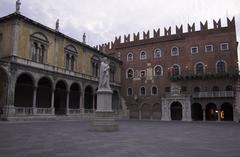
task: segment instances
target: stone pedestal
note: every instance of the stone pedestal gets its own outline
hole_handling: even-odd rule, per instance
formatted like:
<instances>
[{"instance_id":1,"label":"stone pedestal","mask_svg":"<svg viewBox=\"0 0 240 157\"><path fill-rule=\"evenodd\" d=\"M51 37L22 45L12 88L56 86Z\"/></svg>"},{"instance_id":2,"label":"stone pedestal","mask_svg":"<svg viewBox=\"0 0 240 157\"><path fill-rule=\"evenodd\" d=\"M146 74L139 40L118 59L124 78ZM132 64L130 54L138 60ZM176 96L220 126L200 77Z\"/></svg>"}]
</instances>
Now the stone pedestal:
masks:
<instances>
[{"instance_id":1,"label":"stone pedestal","mask_svg":"<svg viewBox=\"0 0 240 157\"><path fill-rule=\"evenodd\" d=\"M112 90L108 89L101 89L97 91L97 109L95 113L95 117L91 125L89 130L92 131L104 131L108 132L113 131L118 131L118 125L115 120L114 117L112 109Z\"/></svg>"}]
</instances>

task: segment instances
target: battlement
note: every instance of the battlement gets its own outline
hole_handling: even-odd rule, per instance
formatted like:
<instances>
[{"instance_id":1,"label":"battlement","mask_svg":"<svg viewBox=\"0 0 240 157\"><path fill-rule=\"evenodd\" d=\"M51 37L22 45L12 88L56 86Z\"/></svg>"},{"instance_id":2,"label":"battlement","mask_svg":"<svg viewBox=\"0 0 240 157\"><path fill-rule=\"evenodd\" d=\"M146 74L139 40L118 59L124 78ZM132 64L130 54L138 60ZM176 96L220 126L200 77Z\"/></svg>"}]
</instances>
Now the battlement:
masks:
<instances>
[{"instance_id":1,"label":"battlement","mask_svg":"<svg viewBox=\"0 0 240 157\"><path fill-rule=\"evenodd\" d=\"M167 27L169 28L164 27L164 33L162 36L159 28L153 30L152 36L151 37L150 30L144 31L143 30L142 39L140 36L140 32L136 33L133 33L133 34L132 38L130 34L128 34L123 36L115 37L115 40L101 45L93 46L98 50L103 52L107 52L107 51L115 48L119 45L121 44L132 45L145 43L157 41L162 41L177 40L181 39L183 35L185 35L195 33L202 33L212 31L218 31L224 29L226 29L230 31L235 31L235 17L233 17L231 21L228 17L227 20L227 26L222 27L222 23L220 18L218 21L214 20L213 21L213 28L209 28L208 25L208 21L204 22L200 22L200 29L196 31L196 27L194 22L192 25L188 24L187 26L187 30L185 33L183 30L183 25L177 26L175 26L176 33L173 34L171 30L172 30L172 27ZM122 40L123 37L123 42Z\"/></svg>"}]
</instances>

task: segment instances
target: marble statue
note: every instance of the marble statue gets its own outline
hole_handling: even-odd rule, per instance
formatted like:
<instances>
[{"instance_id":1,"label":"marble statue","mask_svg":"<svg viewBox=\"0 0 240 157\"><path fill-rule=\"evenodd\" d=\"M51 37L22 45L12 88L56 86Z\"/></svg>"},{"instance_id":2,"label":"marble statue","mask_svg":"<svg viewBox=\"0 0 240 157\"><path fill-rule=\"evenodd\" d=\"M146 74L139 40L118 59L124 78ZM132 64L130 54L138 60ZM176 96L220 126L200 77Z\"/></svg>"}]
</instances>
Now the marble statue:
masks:
<instances>
[{"instance_id":1,"label":"marble statue","mask_svg":"<svg viewBox=\"0 0 240 157\"><path fill-rule=\"evenodd\" d=\"M109 80L110 75L109 77L109 75L110 67L107 62L107 58L105 56L102 60L100 67L99 78L99 84L98 89L110 89Z\"/></svg>"},{"instance_id":2,"label":"marble statue","mask_svg":"<svg viewBox=\"0 0 240 157\"><path fill-rule=\"evenodd\" d=\"M20 13L20 7L21 3L20 0L17 0L16 3L16 13Z\"/></svg>"}]
</instances>

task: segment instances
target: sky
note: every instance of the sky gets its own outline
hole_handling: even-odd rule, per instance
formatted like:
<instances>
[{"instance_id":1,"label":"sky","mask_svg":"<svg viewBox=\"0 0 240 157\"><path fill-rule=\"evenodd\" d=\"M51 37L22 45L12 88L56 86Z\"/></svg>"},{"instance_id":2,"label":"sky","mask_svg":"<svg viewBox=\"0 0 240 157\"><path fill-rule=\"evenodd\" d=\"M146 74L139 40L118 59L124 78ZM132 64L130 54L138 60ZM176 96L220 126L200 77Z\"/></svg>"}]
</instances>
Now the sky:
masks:
<instances>
[{"instance_id":1,"label":"sky","mask_svg":"<svg viewBox=\"0 0 240 157\"><path fill-rule=\"evenodd\" d=\"M172 27L172 32L175 33L175 27L176 25L180 26L182 24L185 32L187 29L187 23L191 24L196 23L196 29L200 29L200 21L204 22L208 19L208 24L211 29L213 26L213 19L217 20L221 18L223 27L227 22L226 17L232 18L234 15L236 19L237 33L237 39L240 40L240 0L21 0L21 14L42 24L54 29L57 18L60 20L60 32L61 32L82 42L82 36L85 32L87 37L86 40L87 44L94 46L115 40L115 36L122 36L125 34L131 34L140 32L140 37L142 37L142 32L145 31L150 30L150 35L152 35L152 30L160 28L161 30L161 34L163 34L164 28ZM7 15L15 11L15 0L0 0L0 17Z\"/></svg>"}]
</instances>

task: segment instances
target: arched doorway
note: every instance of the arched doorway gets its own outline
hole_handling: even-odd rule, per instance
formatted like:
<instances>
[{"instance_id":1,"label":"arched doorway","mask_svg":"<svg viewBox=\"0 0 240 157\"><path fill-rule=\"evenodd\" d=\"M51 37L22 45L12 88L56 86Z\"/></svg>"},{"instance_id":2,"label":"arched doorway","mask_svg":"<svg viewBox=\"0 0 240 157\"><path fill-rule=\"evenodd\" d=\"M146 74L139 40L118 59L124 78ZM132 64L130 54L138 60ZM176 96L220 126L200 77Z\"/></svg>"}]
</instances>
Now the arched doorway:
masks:
<instances>
[{"instance_id":1,"label":"arched doorway","mask_svg":"<svg viewBox=\"0 0 240 157\"><path fill-rule=\"evenodd\" d=\"M91 111L92 113L93 105L93 90L91 86L87 86L85 89L84 96L84 107L85 111L90 112Z\"/></svg>"},{"instance_id":2,"label":"arched doorway","mask_svg":"<svg viewBox=\"0 0 240 157\"><path fill-rule=\"evenodd\" d=\"M113 112L117 112L119 109L119 96L117 91L114 91L112 97L112 108Z\"/></svg>"},{"instance_id":3,"label":"arched doorway","mask_svg":"<svg viewBox=\"0 0 240 157\"><path fill-rule=\"evenodd\" d=\"M55 114L58 115L65 115L66 113L67 97L67 86L65 82L63 81L58 81L55 88L54 100Z\"/></svg>"},{"instance_id":4,"label":"arched doorway","mask_svg":"<svg viewBox=\"0 0 240 157\"><path fill-rule=\"evenodd\" d=\"M8 77L7 73L4 69L0 67L0 118L0 120L2 116L1 115L2 114L3 114L4 111L3 110L4 107L7 103L7 93L8 89L7 91L8 81Z\"/></svg>"},{"instance_id":5,"label":"arched doorway","mask_svg":"<svg viewBox=\"0 0 240 157\"><path fill-rule=\"evenodd\" d=\"M137 104L133 104L128 107L129 111L129 118L132 119L139 119L139 112L138 105Z\"/></svg>"},{"instance_id":6,"label":"arched doorway","mask_svg":"<svg viewBox=\"0 0 240 157\"><path fill-rule=\"evenodd\" d=\"M141 108L141 119L150 119L151 117L151 106L148 104L143 104Z\"/></svg>"},{"instance_id":7,"label":"arched doorway","mask_svg":"<svg viewBox=\"0 0 240 157\"><path fill-rule=\"evenodd\" d=\"M51 106L52 89L52 84L50 80L51 79L49 79L45 77L44 77L40 79L38 83L37 93L36 102L36 107L41 108L50 108Z\"/></svg>"},{"instance_id":8,"label":"arched doorway","mask_svg":"<svg viewBox=\"0 0 240 157\"><path fill-rule=\"evenodd\" d=\"M171 119L174 120L182 120L182 107L181 103L177 102L173 102L171 105Z\"/></svg>"},{"instance_id":9,"label":"arched doorway","mask_svg":"<svg viewBox=\"0 0 240 157\"><path fill-rule=\"evenodd\" d=\"M15 92L14 105L17 107L32 107L33 105L33 100L34 86L34 82L32 78L27 74L21 74L17 79L15 87Z\"/></svg>"},{"instance_id":10,"label":"arched doorway","mask_svg":"<svg viewBox=\"0 0 240 157\"><path fill-rule=\"evenodd\" d=\"M229 103L225 103L221 105L221 120L226 121L233 121L233 108L231 104Z\"/></svg>"},{"instance_id":11,"label":"arched doorway","mask_svg":"<svg viewBox=\"0 0 240 157\"><path fill-rule=\"evenodd\" d=\"M203 112L201 104L197 103L193 103L195 104L192 104L191 108L191 112L192 120L195 121L202 121L203 119Z\"/></svg>"},{"instance_id":12,"label":"arched doorway","mask_svg":"<svg viewBox=\"0 0 240 157\"><path fill-rule=\"evenodd\" d=\"M158 104L154 104L152 108L152 119L155 120L160 120L161 118L161 104L157 103Z\"/></svg>"},{"instance_id":13,"label":"arched doorway","mask_svg":"<svg viewBox=\"0 0 240 157\"><path fill-rule=\"evenodd\" d=\"M206 120L211 121L216 121L218 118L218 114L216 105L212 103L208 103L210 104L207 104L206 109Z\"/></svg>"},{"instance_id":14,"label":"arched doorway","mask_svg":"<svg viewBox=\"0 0 240 157\"><path fill-rule=\"evenodd\" d=\"M69 108L72 109L79 109L80 107L80 88L78 84L77 83L73 83L70 88L69 99Z\"/></svg>"}]
</instances>

